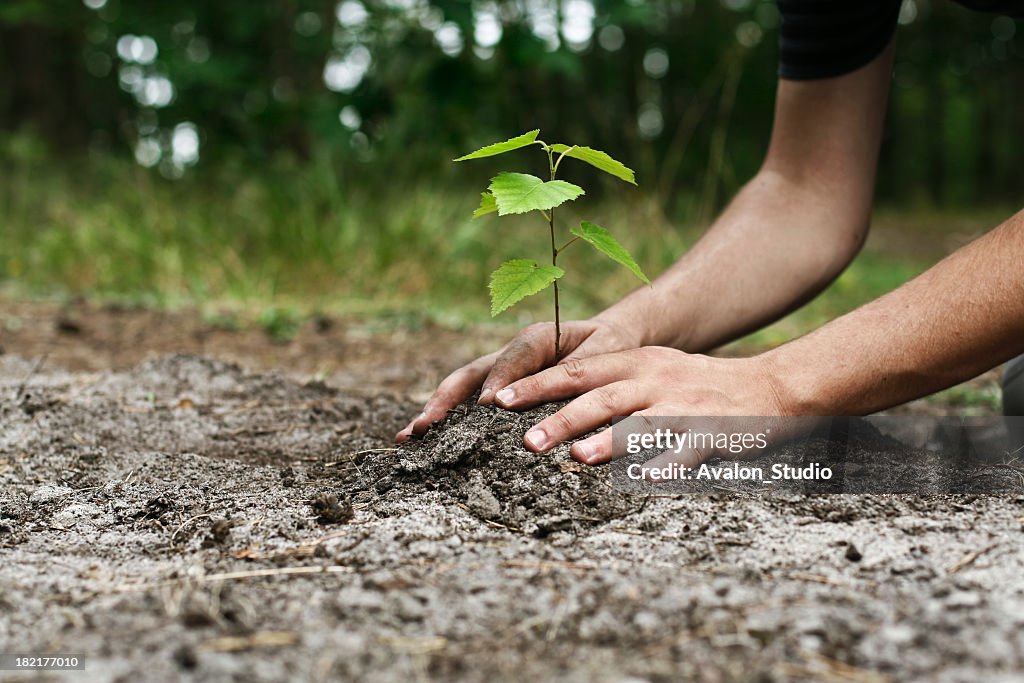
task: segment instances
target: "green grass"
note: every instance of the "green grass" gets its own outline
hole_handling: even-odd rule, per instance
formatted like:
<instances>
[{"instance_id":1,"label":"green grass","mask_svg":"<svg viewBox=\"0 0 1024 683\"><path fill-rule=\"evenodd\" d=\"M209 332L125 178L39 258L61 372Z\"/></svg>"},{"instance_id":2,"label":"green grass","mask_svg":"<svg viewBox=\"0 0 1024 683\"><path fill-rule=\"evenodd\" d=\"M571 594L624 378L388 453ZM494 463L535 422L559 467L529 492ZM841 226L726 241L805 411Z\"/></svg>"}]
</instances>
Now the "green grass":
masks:
<instances>
[{"instance_id":1,"label":"green grass","mask_svg":"<svg viewBox=\"0 0 1024 683\"><path fill-rule=\"evenodd\" d=\"M820 296L789 316L736 342L739 346L774 346L801 335L890 291L924 271L929 264L923 261L914 261L866 251L861 253L847 269Z\"/></svg>"},{"instance_id":2,"label":"green grass","mask_svg":"<svg viewBox=\"0 0 1024 683\"><path fill-rule=\"evenodd\" d=\"M200 306L217 325L233 326L250 319L281 341L288 340L303 317L323 312L365 314L405 325L428 319L454 326L489 321L486 281L491 270L510 257L546 259L546 225L534 216L471 219L477 194L441 171L437 178L390 178L388 168L340 167L324 156L306 164L281 161L256 169L229 163L175 182L106 155L62 164L0 140L0 284L22 296L82 295L156 307ZM666 268L698 238L700 229L669 220L642 190L612 186L601 201L583 200L559 216L561 226L583 216L614 231L652 277ZM745 346L773 345L805 332L893 288L922 271L932 260L867 250L821 297L790 317L742 341ZM611 303L636 286L632 275L591 250L572 248L559 261L566 269L562 301L566 318L587 316ZM513 326L551 317L549 297L537 295L497 320ZM884 219L900 223L899 214Z\"/></svg>"},{"instance_id":3,"label":"green grass","mask_svg":"<svg viewBox=\"0 0 1024 683\"><path fill-rule=\"evenodd\" d=\"M268 307L264 327L284 329L280 311L328 311L404 315L427 312L434 317L474 322L488 319L488 274L506 258L517 257L546 258L547 226L537 218L471 220L477 194L443 179L374 177L389 169L343 168L322 157L307 165L280 162L258 169L230 165L172 182L132 164L102 157L63 164L8 153L0 146L0 282L29 295L84 295L152 306L180 306L211 302ZM667 255L681 253L687 241L634 191L612 210L588 204L584 209L610 226L635 226L628 246L653 245L639 251L655 271L672 260ZM564 257L568 270L566 308L570 315L587 315L634 287L628 273L614 273L613 263L575 248ZM546 298L539 297L503 318L510 322L548 314Z\"/></svg>"}]
</instances>

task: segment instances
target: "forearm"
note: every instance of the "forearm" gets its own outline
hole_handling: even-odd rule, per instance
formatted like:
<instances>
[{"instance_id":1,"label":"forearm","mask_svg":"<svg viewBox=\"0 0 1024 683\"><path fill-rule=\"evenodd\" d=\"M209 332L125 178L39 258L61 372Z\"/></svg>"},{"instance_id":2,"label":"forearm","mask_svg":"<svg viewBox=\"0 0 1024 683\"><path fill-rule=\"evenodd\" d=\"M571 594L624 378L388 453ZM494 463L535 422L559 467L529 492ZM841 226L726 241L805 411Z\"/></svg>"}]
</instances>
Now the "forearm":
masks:
<instances>
[{"instance_id":1,"label":"forearm","mask_svg":"<svg viewBox=\"0 0 1024 683\"><path fill-rule=\"evenodd\" d=\"M828 324L810 334L764 354L778 382L781 403L794 413L813 415L864 415L923 396L971 378L1024 351L1024 210L988 234L954 253L931 269L893 292Z\"/></svg>"},{"instance_id":2,"label":"forearm","mask_svg":"<svg viewBox=\"0 0 1024 683\"><path fill-rule=\"evenodd\" d=\"M777 319L810 299L838 275L858 250L868 226L892 60L892 47L862 69L840 77L802 82L780 80L771 140L762 171L745 187L702 240L649 288L637 291L599 316L637 332L642 344L669 346L691 352L705 351Z\"/></svg>"},{"instance_id":3,"label":"forearm","mask_svg":"<svg viewBox=\"0 0 1024 683\"><path fill-rule=\"evenodd\" d=\"M597 317L639 331L641 345L669 346L692 352L705 351L776 320L811 299L840 273L860 247L868 224L867 207L870 197L843 198L841 189L810 183L799 183L771 170L762 171L742 190L708 232L689 252L654 282L653 288L640 288Z\"/></svg>"}]
</instances>

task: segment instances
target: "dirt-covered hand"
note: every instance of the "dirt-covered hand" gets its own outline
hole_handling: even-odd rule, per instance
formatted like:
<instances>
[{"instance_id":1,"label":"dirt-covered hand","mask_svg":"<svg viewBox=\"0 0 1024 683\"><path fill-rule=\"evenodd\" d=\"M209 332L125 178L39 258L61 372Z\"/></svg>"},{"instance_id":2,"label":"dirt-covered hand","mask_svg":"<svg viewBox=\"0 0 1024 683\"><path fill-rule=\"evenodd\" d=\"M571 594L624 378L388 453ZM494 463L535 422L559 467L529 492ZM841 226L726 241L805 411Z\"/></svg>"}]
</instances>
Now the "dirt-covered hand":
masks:
<instances>
[{"instance_id":1,"label":"dirt-covered hand","mask_svg":"<svg viewBox=\"0 0 1024 683\"><path fill-rule=\"evenodd\" d=\"M495 401L501 407L517 410L573 396L577 398L527 432L523 441L531 451L544 452L562 442L607 424L616 416L672 417L727 416L780 416L789 414L776 389L777 383L769 364L760 357L737 359L722 359L690 354L666 347L643 347L636 349L581 359L573 359L511 384L496 394ZM588 464L603 463L621 454L613 451L612 430L605 430L572 446L570 453L575 459Z\"/></svg>"},{"instance_id":2,"label":"dirt-covered hand","mask_svg":"<svg viewBox=\"0 0 1024 683\"><path fill-rule=\"evenodd\" d=\"M448 412L480 390L479 404L492 404L496 392L516 381L529 376L553 365L555 329L553 323L538 323L525 328L500 350L477 359L455 371L442 381L424 407L423 412L396 435L396 443L404 442L414 434L422 434L434 423L445 417ZM559 365L574 362L597 355L637 348L640 344L638 335L619 324L595 318L587 321L572 321L562 324L560 343L562 358Z\"/></svg>"}]
</instances>

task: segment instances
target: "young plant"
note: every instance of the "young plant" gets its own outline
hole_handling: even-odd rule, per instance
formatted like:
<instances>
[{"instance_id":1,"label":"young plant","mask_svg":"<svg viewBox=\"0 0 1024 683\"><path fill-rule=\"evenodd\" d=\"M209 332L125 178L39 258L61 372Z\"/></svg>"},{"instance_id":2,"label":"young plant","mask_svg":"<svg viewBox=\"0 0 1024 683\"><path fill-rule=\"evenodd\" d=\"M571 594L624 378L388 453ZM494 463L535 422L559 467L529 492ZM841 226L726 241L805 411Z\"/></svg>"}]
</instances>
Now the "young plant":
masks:
<instances>
[{"instance_id":1,"label":"young plant","mask_svg":"<svg viewBox=\"0 0 1024 683\"><path fill-rule=\"evenodd\" d=\"M495 316L524 298L544 290L550 285L553 289L555 333L554 356L556 363L561 356L560 339L561 335L558 281L566 272L558 265L558 256L576 241L582 240L626 268L647 285L650 281L627 250L604 228L586 221L568 231L573 237L561 246L557 246L554 209L585 194L581 187L555 178L564 157L580 160L635 186L634 172L605 153L588 147L545 143L538 139L539 129L490 145L453 160L457 162L499 155L536 144L546 153L550 177L548 181L525 173L503 172L493 178L486 192L481 193L481 204L473 213L473 219L495 212L500 216L537 211L543 218L550 229L551 265L541 265L530 259L513 259L505 262L492 273L489 286L491 298L491 315Z\"/></svg>"}]
</instances>

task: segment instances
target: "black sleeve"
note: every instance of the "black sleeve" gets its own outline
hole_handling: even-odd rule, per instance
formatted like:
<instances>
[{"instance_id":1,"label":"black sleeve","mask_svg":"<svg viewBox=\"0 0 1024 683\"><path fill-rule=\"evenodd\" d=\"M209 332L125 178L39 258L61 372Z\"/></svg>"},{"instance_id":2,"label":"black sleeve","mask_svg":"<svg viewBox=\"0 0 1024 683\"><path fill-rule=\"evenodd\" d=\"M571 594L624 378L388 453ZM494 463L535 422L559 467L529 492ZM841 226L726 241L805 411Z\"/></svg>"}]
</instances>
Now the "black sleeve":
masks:
<instances>
[{"instance_id":1,"label":"black sleeve","mask_svg":"<svg viewBox=\"0 0 1024 683\"><path fill-rule=\"evenodd\" d=\"M867 64L884 50L895 30L902 0L777 0L781 18L779 76L785 79L798 80L826 78L846 74Z\"/></svg>"}]
</instances>

